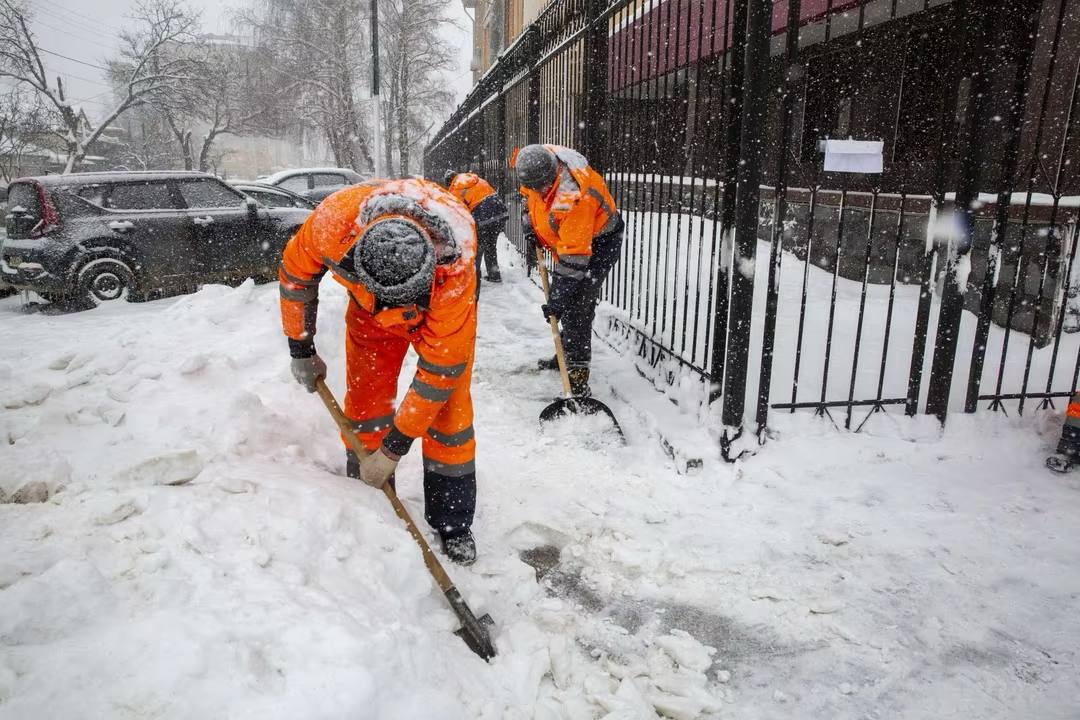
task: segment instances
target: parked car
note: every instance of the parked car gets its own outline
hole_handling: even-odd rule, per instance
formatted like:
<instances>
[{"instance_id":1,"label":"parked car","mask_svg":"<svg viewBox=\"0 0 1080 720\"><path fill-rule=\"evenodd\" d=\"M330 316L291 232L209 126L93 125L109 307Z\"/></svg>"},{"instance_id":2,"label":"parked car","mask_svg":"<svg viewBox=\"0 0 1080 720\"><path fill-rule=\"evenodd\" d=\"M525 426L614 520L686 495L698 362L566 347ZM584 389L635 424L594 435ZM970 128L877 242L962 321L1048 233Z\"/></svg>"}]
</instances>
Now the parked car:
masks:
<instances>
[{"instance_id":1,"label":"parked car","mask_svg":"<svg viewBox=\"0 0 1080 720\"><path fill-rule=\"evenodd\" d=\"M317 201L311 200L282 188L260 183L248 182L239 182L233 181L231 186L254 199L263 207L272 208L284 207L311 210L317 206Z\"/></svg>"},{"instance_id":2,"label":"parked car","mask_svg":"<svg viewBox=\"0 0 1080 720\"><path fill-rule=\"evenodd\" d=\"M318 202L342 187L363 182L366 178L353 170L342 168L302 168L282 171L265 177L258 178L256 182L281 188Z\"/></svg>"},{"instance_id":3,"label":"parked car","mask_svg":"<svg viewBox=\"0 0 1080 720\"><path fill-rule=\"evenodd\" d=\"M211 175L194 172L99 172L14 179L8 190L7 235L0 257L0 278L15 288L32 290L50 300L67 301L76 306L94 306L111 300L148 298L191 288L202 282L228 282L248 277L264 280L274 279L284 245L310 213L310 208L264 207Z\"/></svg>"}]
</instances>

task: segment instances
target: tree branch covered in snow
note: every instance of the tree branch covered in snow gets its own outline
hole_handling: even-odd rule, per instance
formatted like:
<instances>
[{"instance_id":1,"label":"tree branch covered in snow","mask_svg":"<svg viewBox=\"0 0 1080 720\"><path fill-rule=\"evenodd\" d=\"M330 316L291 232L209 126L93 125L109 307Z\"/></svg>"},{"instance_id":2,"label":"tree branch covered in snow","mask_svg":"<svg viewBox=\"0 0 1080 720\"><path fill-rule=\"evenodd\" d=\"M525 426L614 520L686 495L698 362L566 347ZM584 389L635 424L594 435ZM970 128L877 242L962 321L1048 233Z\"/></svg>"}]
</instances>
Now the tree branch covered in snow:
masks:
<instances>
[{"instance_id":1,"label":"tree branch covered in snow","mask_svg":"<svg viewBox=\"0 0 1080 720\"><path fill-rule=\"evenodd\" d=\"M381 0L380 5L380 35L382 55L389 87L389 105L383 114L387 130L387 168L393 167L391 153L392 143L395 138L398 158L398 174L404 176L410 172L412 152L418 143L427 137L434 125L448 113L454 97L445 80L444 73L456 67L456 53L441 34L445 26L455 24L447 15L447 3L442 0Z\"/></svg>"},{"instance_id":2,"label":"tree branch covered in snow","mask_svg":"<svg viewBox=\"0 0 1080 720\"><path fill-rule=\"evenodd\" d=\"M304 125L315 128L323 134L337 165L363 171L374 167L368 126L363 120L357 99L370 75L370 53L367 2L363 0L265 0L251 5L237 14L236 20L252 30L259 64L267 75L258 90L269 113L282 125Z\"/></svg>"},{"instance_id":3,"label":"tree branch covered in snow","mask_svg":"<svg viewBox=\"0 0 1080 720\"><path fill-rule=\"evenodd\" d=\"M126 110L143 103L152 95L166 93L190 80L188 63L181 58L157 67L152 61L164 47L192 42L199 17L178 0L141 0L133 13L134 30L121 32L123 47L120 58L109 62L109 73L117 92L116 104L95 127L91 127L84 113L66 97L61 76L51 82L44 68L36 38L29 27L29 9L20 0L0 0L0 77L12 77L19 85L27 86L57 111L62 126L67 155L64 172L71 173L86 156L87 150L110 124Z\"/></svg>"},{"instance_id":4,"label":"tree branch covered in snow","mask_svg":"<svg viewBox=\"0 0 1080 720\"><path fill-rule=\"evenodd\" d=\"M19 168L24 154L34 143L35 139L48 133L50 119L47 109L36 95L28 93L18 86L0 96L0 179L6 182L11 180L14 172Z\"/></svg>"}]
</instances>

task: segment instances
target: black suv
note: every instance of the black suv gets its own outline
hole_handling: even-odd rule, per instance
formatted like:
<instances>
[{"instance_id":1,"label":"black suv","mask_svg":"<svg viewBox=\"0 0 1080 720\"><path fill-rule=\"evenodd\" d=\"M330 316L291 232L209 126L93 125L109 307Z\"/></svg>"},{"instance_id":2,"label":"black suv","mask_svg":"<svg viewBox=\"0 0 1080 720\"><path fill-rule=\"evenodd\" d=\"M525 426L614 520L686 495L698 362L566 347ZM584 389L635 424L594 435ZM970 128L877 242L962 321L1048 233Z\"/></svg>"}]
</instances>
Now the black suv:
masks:
<instances>
[{"instance_id":1,"label":"black suv","mask_svg":"<svg viewBox=\"0 0 1080 720\"><path fill-rule=\"evenodd\" d=\"M110 300L156 297L192 288L201 282L226 282L251 277L261 280L275 279L283 246L311 212L306 208L267 208L204 172L167 172L109 172L54 175L14 180L8 189L7 234L0 260L0 279L16 288L33 290L45 298L78 306L95 306Z\"/></svg>"}]
</instances>

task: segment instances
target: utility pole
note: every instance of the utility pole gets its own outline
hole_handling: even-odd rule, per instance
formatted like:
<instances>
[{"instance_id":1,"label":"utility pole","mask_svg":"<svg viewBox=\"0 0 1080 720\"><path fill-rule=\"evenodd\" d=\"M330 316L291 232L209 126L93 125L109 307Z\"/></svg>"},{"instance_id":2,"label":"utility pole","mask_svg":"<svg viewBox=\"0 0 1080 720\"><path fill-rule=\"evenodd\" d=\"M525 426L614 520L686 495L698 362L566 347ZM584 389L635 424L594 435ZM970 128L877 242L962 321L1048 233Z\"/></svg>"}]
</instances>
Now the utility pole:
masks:
<instances>
[{"instance_id":1,"label":"utility pole","mask_svg":"<svg viewBox=\"0 0 1080 720\"><path fill-rule=\"evenodd\" d=\"M387 171L383 166L383 148L381 114L380 89L379 51L378 36L378 0L370 0L372 64L373 71L372 80L372 98L373 150L373 159L376 177L384 177Z\"/></svg>"}]
</instances>

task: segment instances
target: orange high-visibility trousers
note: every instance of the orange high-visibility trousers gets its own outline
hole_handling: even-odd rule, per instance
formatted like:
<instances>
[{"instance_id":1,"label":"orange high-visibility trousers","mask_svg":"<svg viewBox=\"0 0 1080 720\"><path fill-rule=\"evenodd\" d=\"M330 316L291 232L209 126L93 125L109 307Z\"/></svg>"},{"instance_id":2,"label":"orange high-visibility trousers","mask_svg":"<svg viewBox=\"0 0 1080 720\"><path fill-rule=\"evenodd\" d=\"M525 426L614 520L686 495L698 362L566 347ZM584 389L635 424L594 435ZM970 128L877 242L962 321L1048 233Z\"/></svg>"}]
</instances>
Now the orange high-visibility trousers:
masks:
<instances>
[{"instance_id":1,"label":"orange high-visibility trousers","mask_svg":"<svg viewBox=\"0 0 1080 720\"><path fill-rule=\"evenodd\" d=\"M426 515L429 523L438 530L471 526L475 502L475 444L470 386L472 363L471 357L460 382L453 390L422 439ZM377 322L373 316L350 302L346 315L346 373L347 387L344 410L353 425L358 439L370 450L376 450L391 428L399 376L410 342L406 337L388 330Z\"/></svg>"}]
</instances>

